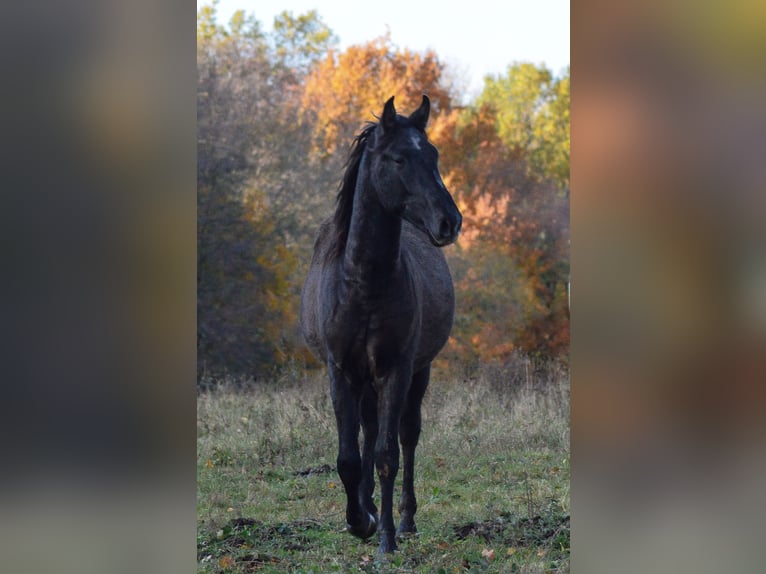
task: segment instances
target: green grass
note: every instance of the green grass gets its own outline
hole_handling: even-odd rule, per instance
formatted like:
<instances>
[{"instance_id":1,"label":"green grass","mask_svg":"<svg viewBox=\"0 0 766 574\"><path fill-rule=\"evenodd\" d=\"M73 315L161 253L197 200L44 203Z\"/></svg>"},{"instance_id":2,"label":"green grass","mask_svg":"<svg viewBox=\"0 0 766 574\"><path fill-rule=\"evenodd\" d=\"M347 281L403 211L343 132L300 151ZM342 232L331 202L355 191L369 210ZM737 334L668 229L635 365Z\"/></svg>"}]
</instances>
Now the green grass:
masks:
<instances>
[{"instance_id":1,"label":"green grass","mask_svg":"<svg viewBox=\"0 0 766 574\"><path fill-rule=\"evenodd\" d=\"M476 373L434 377L423 405L423 432L416 460L417 536L399 543L399 550L385 562L376 561L377 540L361 541L344 532L345 493L335 470L336 444L335 424L324 374L292 371L267 384L237 385L235 381L220 381L198 397L198 571L206 573L233 572L488 572L544 573L569 571L569 374L555 363L534 370L524 358L516 358L507 368L485 366Z\"/></svg>"}]
</instances>

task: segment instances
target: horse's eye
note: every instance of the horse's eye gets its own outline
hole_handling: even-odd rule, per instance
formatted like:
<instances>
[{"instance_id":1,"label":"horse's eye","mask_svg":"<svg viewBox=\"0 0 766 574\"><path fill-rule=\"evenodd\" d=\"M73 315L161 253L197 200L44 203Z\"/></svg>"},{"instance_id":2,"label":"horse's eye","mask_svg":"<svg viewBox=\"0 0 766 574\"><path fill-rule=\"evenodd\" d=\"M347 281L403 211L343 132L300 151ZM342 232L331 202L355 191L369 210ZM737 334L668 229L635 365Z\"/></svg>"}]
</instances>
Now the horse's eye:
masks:
<instances>
[{"instance_id":1,"label":"horse's eye","mask_svg":"<svg viewBox=\"0 0 766 574\"><path fill-rule=\"evenodd\" d=\"M386 158L392 161L398 166L402 166L405 162L405 161L404 157L396 155L387 155Z\"/></svg>"}]
</instances>

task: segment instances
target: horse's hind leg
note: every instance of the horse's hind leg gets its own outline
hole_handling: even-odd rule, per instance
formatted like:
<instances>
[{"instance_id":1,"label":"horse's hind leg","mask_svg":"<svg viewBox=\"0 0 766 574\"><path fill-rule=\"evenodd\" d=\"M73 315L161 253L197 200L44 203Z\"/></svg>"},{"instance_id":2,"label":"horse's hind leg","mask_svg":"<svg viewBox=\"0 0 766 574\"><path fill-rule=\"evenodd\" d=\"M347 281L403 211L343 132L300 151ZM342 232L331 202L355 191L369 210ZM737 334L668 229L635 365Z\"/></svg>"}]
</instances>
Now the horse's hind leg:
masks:
<instances>
[{"instance_id":1,"label":"horse's hind leg","mask_svg":"<svg viewBox=\"0 0 766 574\"><path fill-rule=\"evenodd\" d=\"M430 377L430 365L414 375L404 411L400 424L399 435L402 448L403 462L403 482L402 491L399 503L400 521L396 534L401 537L417 532L414 519L417 508L417 503L414 490L414 468L415 450L418 443L421 430L421 405Z\"/></svg>"},{"instance_id":2,"label":"horse's hind leg","mask_svg":"<svg viewBox=\"0 0 766 574\"><path fill-rule=\"evenodd\" d=\"M362 476L362 468L358 442L360 424L359 417L359 409L360 389L352 387L337 367L331 364L328 370L330 375L332 400L335 413L338 432L338 447L337 468L347 496L346 522L348 531L355 536L366 539L374 534L377 526L376 518L360 506L359 488Z\"/></svg>"}]
</instances>

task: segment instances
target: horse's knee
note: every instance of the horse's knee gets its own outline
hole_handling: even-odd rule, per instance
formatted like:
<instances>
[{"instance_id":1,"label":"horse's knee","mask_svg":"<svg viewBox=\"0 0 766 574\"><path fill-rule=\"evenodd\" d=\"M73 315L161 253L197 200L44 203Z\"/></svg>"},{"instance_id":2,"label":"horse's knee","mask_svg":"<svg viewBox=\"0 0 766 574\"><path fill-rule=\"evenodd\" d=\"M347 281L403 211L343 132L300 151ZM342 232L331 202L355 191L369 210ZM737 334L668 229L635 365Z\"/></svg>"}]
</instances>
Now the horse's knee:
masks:
<instances>
[{"instance_id":1,"label":"horse's knee","mask_svg":"<svg viewBox=\"0 0 766 574\"><path fill-rule=\"evenodd\" d=\"M399 463L399 456L398 449L390 449L383 451L376 451L375 456L375 464L378 476L380 480L394 479L398 471Z\"/></svg>"}]
</instances>

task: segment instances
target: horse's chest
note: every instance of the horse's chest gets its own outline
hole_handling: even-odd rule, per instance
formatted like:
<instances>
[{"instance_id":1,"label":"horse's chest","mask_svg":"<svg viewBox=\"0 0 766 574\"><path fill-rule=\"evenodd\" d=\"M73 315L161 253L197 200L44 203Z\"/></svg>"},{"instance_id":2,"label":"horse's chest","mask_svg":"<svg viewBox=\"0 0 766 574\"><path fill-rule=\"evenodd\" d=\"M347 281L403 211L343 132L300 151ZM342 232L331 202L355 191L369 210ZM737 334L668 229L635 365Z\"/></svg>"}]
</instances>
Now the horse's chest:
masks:
<instances>
[{"instance_id":1,"label":"horse's chest","mask_svg":"<svg viewBox=\"0 0 766 574\"><path fill-rule=\"evenodd\" d=\"M407 359L416 330L417 316L413 307L405 302L401 302L397 305L365 306L357 305L338 310L332 336L330 340L333 356L344 368L365 376L382 376L401 361Z\"/></svg>"}]
</instances>

